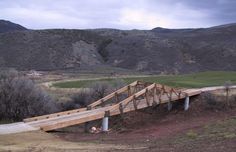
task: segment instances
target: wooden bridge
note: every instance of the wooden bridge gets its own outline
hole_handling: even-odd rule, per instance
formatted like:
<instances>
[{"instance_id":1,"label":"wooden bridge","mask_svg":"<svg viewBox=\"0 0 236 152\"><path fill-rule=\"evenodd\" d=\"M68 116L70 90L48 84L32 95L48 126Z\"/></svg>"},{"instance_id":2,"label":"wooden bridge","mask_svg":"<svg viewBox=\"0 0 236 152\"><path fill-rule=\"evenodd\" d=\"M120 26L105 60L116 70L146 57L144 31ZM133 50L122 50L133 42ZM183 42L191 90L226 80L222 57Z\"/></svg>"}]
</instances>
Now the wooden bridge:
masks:
<instances>
[{"instance_id":1,"label":"wooden bridge","mask_svg":"<svg viewBox=\"0 0 236 152\"><path fill-rule=\"evenodd\" d=\"M103 131L108 131L108 117L121 114L140 109L146 108L152 106L156 106L160 104L168 104L168 109L170 110L172 106L172 102L179 101L181 99L185 99L184 109L187 110L189 106L189 97L197 95L201 93L201 90L197 89L178 90L167 86L155 83L151 83L136 81L108 95L103 98L98 100L84 108L77 109L46 115L30 118L24 119L24 124L47 131L53 130L70 126L84 123L95 120L102 119L102 127Z\"/></svg>"}]
</instances>

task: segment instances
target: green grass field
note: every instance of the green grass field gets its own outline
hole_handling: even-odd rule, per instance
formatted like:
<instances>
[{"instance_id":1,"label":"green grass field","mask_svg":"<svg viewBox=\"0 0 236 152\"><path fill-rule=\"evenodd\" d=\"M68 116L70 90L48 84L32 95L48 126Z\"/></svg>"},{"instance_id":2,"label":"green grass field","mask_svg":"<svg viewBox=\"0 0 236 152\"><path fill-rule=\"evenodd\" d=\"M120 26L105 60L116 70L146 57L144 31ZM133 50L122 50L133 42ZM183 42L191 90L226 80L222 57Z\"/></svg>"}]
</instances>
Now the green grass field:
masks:
<instances>
[{"instance_id":1,"label":"green grass field","mask_svg":"<svg viewBox=\"0 0 236 152\"><path fill-rule=\"evenodd\" d=\"M123 79L127 84L132 82L138 80L149 82L154 82L171 86L176 87L195 88L211 86L224 85L225 81L230 81L234 84L236 84L236 72L229 72L216 71L212 72L204 72L193 74L179 75L159 76L154 76L134 77L120 78L118 79ZM77 81L61 82L53 84L54 87L63 88L84 88L89 87L92 83L100 81L112 83L116 80L111 78L110 79L106 78L107 79L95 80L83 80Z\"/></svg>"}]
</instances>

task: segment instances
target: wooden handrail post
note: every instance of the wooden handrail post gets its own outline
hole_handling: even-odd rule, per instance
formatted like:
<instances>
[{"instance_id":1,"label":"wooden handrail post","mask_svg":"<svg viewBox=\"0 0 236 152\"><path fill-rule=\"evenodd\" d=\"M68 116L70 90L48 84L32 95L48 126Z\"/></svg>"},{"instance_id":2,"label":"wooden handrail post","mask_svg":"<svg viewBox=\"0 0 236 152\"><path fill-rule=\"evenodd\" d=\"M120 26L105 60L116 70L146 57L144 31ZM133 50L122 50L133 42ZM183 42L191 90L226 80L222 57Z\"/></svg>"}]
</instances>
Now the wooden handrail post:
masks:
<instances>
[{"instance_id":1,"label":"wooden handrail post","mask_svg":"<svg viewBox=\"0 0 236 152\"><path fill-rule=\"evenodd\" d=\"M146 89L145 95L146 101L148 106L150 106L150 103L148 95L148 89Z\"/></svg>"},{"instance_id":2,"label":"wooden handrail post","mask_svg":"<svg viewBox=\"0 0 236 152\"><path fill-rule=\"evenodd\" d=\"M124 110L123 112L123 106L121 102L119 105L120 114L123 114Z\"/></svg>"},{"instance_id":3,"label":"wooden handrail post","mask_svg":"<svg viewBox=\"0 0 236 152\"><path fill-rule=\"evenodd\" d=\"M117 104L119 101L118 93L116 91L115 94L115 98Z\"/></svg>"},{"instance_id":4,"label":"wooden handrail post","mask_svg":"<svg viewBox=\"0 0 236 152\"><path fill-rule=\"evenodd\" d=\"M157 105L157 84L155 84L155 87L153 89L153 103L154 101Z\"/></svg>"},{"instance_id":5,"label":"wooden handrail post","mask_svg":"<svg viewBox=\"0 0 236 152\"><path fill-rule=\"evenodd\" d=\"M136 111L138 107L137 106L136 98L134 94L133 99L133 104Z\"/></svg>"},{"instance_id":6,"label":"wooden handrail post","mask_svg":"<svg viewBox=\"0 0 236 152\"><path fill-rule=\"evenodd\" d=\"M128 94L128 98L131 94L131 87L132 86L128 85L128 90L127 88Z\"/></svg>"},{"instance_id":7,"label":"wooden handrail post","mask_svg":"<svg viewBox=\"0 0 236 152\"><path fill-rule=\"evenodd\" d=\"M87 110L91 110L92 108L89 104L87 107Z\"/></svg>"},{"instance_id":8,"label":"wooden handrail post","mask_svg":"<svg viewBox=\"0 0 236 152\"><path fill-rule=\"evenodd\" d=\"M101 101L101 106L104 107L105 105L104 104L104 100L103 99L99 100Z\"/></svg>"}]
</instances>

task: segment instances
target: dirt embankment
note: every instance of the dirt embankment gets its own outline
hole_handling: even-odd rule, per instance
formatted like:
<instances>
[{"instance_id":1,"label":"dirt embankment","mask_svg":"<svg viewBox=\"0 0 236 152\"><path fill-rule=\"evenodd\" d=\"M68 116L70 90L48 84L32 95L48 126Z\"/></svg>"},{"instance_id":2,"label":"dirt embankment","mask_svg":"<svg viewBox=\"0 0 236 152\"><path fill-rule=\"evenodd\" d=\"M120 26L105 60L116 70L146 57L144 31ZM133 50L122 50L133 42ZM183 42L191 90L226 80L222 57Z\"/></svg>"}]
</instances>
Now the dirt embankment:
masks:
<instances>
[{"instance_id":1,"label":"dirt embankment","mask_svg":"<svg viewBox=\"0 0 236 152\"><path fill-rule=\"evenodd\" d=\"M191 100L191 108L187 111L183 111L183 102L174 104L172 111L167 111L166 105L134 112L127 114L122 117L113 117L110 124L111 130L108 134L89 134L83 133L83 126L77 127L73 127L65 129L61 132L55 133L58 135L64 140L76 142L89 142L126 145L133 148L125 150L127 151L131 151L135 149L135 151L201 151L222 151L228 151L230 152L236 148L234 143L236 142L236 117L236 95L230 95L230 106L227 105L225 101L225 96L221 96L223 92L220 91L213 94L205 94L200 97ZM96 120L92 125L99 127L101 122ZM213 97L215 102L211 101Z\"/></svg>"}]
</instances>

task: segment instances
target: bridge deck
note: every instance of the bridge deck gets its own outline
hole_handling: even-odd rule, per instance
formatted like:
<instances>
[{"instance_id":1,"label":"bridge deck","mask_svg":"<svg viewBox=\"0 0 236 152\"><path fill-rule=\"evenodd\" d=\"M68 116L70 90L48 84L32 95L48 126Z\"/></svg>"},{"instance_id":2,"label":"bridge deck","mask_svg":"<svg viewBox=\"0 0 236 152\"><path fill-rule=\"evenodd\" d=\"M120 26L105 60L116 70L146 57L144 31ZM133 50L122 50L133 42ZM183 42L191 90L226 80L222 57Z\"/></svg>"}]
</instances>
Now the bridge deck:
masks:
<instances>
[{"instance_id":1,"label":"bridge deck","mask_svg":"<svg viewBox=\"0 0 236 152\"><path fill-rule=\"evenodd\" d=\"M119 108L115 108L113 107L118 105L108 105L105 107L97 107L93 109L79 112L77 113L73 113L65 115L62 115L55 117L44 119L34 121L26 122L29 125L38 128L38 127L45 131L48 131L66 127L69 126L75 125L87 122L94 120L100 119L104 117L106 111L109 111L110 116L121 114L122 112L124 113L136 110L137 109L142 109L153 105L153 103L158 104L163 104L169 102L170 102L170 98L166 95L162 95L159 99L153 97L149 100L149 104L147 104L147 100L145 98L137 99L136 101L137 105L135 107L133 102L129 102L121 112ZM188 95L189 97L197 95L201 93L202 92L198 89L189 89L182 92L189 94ZM171 102L173 102L177 100L185 98L187 96L178 96L174 94L173 94L171 98Z\"/></svg>"},{"instance_id":2,"label":"bridge deck","mask_svg":"<svg viewBox=\"0 0 236 152\"><path fill-rule=\"evenodd\" d=\"M180 99L197 95L203 92L226 89L222 86L209 87L198 89L176 90L172 88L165 86L161 86L158 84L145 83L136 81L116 91L93 103L86 108L83 108L56 113L24 119L24 122L8 124L4 124L0 125L0 134L6 134L22 132L37 130L41 129L47 131L65 127L103 118L108 110L111 116L116 115L127 112L145 108L149 106L160 104L164 104L171 101L171 102L180 101L177 99ZM111 105L107 104L104 108L102 104L113 98L116 104ZM127 98L121 101L117 101L118 95L126 93ZM122 112L119 108L120 105L123 105ZM236 86L231 86L230 89L236 89ZM135 104L134 99L136 99L136 107Z\"/></svg>"},{"instance_id":3,"label":"bridge deck","mask_svg":"<svg viewBox=\"0 0 236 152\"><path fill-rule=\"evenodd\" d=\"M136 81L96 101L91 104L86 108L82 108L73 110L65 111L51 114L40 116L24 119L24 122L9 124L0 125L0 134L6 134L20 132L30 131L37 130L42 129L40 130L48 131L66 127L104 118L104 117L109 116L117 115L140 109L146 108L150 106L155 106L159 104L164 104L170 102L179 101L179 99L182 99L200 94L203 89L196 89L178 90L159 84Z\"/></svg>"}]
</instances>

